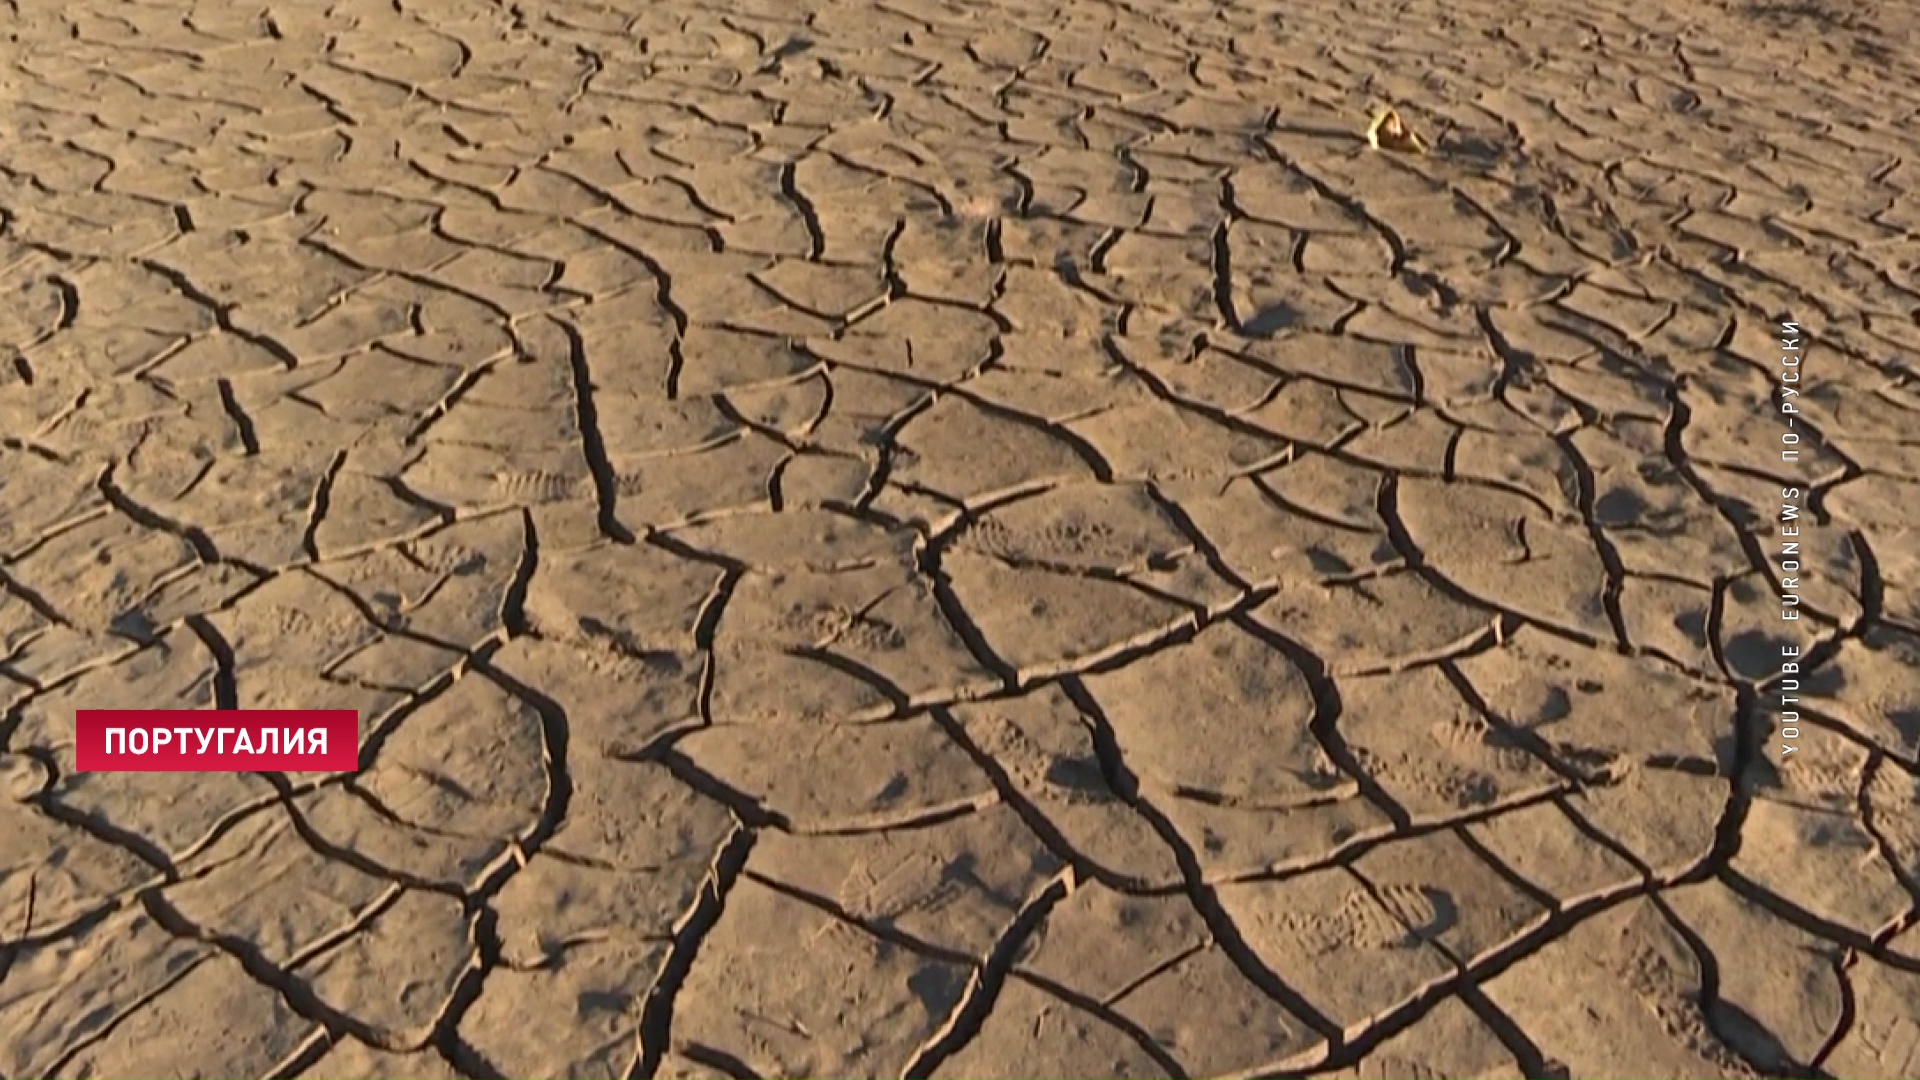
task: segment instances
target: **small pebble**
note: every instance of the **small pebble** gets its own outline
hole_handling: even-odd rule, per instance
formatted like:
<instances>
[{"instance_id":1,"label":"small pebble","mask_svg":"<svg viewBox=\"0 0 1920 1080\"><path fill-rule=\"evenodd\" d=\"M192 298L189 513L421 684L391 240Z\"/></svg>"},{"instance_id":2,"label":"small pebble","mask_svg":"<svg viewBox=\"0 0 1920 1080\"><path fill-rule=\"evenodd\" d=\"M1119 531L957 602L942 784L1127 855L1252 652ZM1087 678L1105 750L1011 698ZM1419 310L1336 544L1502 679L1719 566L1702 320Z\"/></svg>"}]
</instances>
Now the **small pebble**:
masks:
<instances>
[{"instance_id":1,"label":"small pebble","mask_svg":"<svg viewBox=\"0 0 1920 1080\"><path fill-rule=\"evenodd\" d=\"M33 758L15 754L0 755L0 790L4 790L6 797L15 802L26 802L45 789L50 779L47 768Z\"/></svg>"}]
</instances>

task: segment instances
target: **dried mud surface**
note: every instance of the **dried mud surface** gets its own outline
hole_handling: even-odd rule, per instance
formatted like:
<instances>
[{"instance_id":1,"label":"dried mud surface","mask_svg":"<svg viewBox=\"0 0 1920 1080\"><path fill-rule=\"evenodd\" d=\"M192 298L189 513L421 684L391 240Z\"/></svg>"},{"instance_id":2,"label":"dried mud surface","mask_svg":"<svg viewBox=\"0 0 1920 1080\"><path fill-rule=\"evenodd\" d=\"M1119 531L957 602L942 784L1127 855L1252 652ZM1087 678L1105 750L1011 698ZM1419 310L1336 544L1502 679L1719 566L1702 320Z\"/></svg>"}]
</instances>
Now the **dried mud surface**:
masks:
<instances>
[{"instance_id":1,"label":"dried mud surface","mask_svg":"<svg viewBox=\"0 0 1920 1080\"><path fill-rule=\"evenodd\" d=\"M0 1076L1920 1076L1920 206L1912 13L1847 15L1840 4L803 0L0 1ZM75 774L75 707L358 708L364 723L358 775ZM1776 506L1786 485L1807 493L1803 622L1779 621ZM1800 462L1778 461L1779 321L1806 327ZM1770 712L1782 641L1808 644L1801 752L1781 761ZM1356 134L1387 99L1440 143L1429 158L1369 152Z\"/></svg>"}]
</instances>

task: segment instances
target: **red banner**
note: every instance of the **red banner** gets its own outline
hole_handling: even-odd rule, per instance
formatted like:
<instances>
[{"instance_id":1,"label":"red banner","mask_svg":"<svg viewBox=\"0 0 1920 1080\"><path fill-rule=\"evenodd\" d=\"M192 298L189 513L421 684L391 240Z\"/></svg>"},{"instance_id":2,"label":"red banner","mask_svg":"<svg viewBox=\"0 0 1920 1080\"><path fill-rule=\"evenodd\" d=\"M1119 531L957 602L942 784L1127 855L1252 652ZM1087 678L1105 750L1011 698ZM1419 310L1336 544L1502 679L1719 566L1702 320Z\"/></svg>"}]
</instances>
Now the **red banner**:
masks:
<instances>
[{"instance_id":1,"label":"red banner","mask_svg":"<svg viewBox=\"0 0 1920 1080\"><path fill-rule=\"evenodd\" d=\"M360 733L358 712L349 710L78 710L76 714L76 759L79 772L349 772L357 769Z\"/></svg>"}]
</instances>

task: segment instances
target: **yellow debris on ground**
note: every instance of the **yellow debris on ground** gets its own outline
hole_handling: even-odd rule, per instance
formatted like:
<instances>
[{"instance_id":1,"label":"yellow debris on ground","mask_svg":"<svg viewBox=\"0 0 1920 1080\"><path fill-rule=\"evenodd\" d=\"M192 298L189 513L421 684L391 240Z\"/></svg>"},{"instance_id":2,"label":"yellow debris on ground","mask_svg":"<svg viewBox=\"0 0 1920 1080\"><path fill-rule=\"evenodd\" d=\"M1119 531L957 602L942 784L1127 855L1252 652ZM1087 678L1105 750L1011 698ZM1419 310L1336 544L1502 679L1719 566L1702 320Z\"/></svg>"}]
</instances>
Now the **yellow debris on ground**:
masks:
<instances>
[{"instance_id":1,"label":"yellow debris on ground","mask_svg":"<svg viewBox=\"0 0 1920 1080\"><path fill-rule=\"evenodd\" d=\"M1377 112L1367 130L1366 136L1370 147L1404 153L1421 154L1430 153L1431 147L1429 141L1406 125L1396 110L1391 107L1386 107Z\"/></svg>"}]
</instances>

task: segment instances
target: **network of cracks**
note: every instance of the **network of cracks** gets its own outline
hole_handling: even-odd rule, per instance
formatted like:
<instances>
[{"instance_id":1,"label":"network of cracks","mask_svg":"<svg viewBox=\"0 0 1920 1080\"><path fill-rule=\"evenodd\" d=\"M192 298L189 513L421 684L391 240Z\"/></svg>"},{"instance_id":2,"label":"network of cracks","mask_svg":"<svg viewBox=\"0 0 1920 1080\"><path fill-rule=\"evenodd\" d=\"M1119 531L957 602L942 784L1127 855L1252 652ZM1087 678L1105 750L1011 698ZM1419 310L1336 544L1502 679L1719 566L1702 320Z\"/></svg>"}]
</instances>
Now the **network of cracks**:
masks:
<instances>
[{"instance_id":1,"label":"network of cracks","mask_svg":"<svg viewBox=\"0 0 1920 1080\"><path fill-rule=\"evenodd\" d=\"M1920 1076L1920 255L1908 29L1815 5L1388 3L392 0L270 4L0 0L0 819L0 1076ZM364 767L355 775L77 773L76 708L356 708ZM1434 138L1425 158L1370 152L1357 135L1386 100ZM1804 350L1792 461L1781 457L1782 330ZM1805 566L1788 586L1778 557L1790 488ZM1791 742L1776 720L1786 690L1799 696Z\"/></svg>"}]
</instances>

